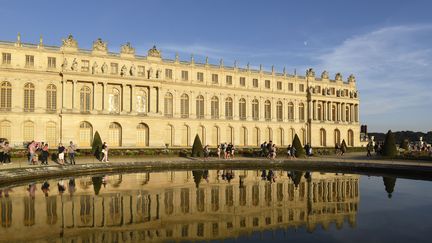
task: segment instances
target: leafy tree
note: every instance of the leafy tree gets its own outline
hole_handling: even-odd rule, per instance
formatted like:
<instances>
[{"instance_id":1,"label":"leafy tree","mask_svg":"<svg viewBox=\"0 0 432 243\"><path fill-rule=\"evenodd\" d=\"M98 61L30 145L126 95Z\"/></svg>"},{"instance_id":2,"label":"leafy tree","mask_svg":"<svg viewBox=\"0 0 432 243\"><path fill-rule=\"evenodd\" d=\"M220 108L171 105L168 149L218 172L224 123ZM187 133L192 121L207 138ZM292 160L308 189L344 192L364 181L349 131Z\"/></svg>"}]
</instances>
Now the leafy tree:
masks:
<instances>
[{"instance_id":1,"label":"leafy tree","mask_svg":"<svg viewBox=\"0 0 432 243\"><path fill-rule=\"evenodd\" d=\"M382 152L384 156L386 156L393 157L397 155L397 150L396 145L395 138L391 130L389 130L386 136L384 143Z\"/></svg>"},{"instance_id":2,"label":"leafy tree","mask_svg":"<svg viewBox=\"0 0 432 243\"><path fill-rule=\"evenodd\" d=\"M195 137L194 142L192 148L192 157L203 157L203 147L200 139L198 133Z\"/></svg>"},{"instance_id":3,"label":"leafy tree","mask_svg":"<svg viewBox=\"0 0 432 243\"><path fill-rule=\"evenodd\" d=\"M385 186L385 189L388 194L388 198L391 198L392 196L393 191L394 193L395 182L396 184L396 178L392 177L383 177L383 181Z\"/></svg>"},{"instance_id":4,"label":"leafy tree","mask_svg":"<svg viewBox=\"0 0 432 243\"><path fill-rule=\"evenodd\" d=\"M303 147L299 139L297 134L295 134L295 136L293 140L293 147L294 147L296 151L295 152L295 156L298 157L303 157L305 156L305 152Z\"/></svg>"},{"instance_id":5,"label":"leafy tree","mask_svg":"<svg viewBox=\"0 0 432 243\"><path fill-rule=\"evenodd\" d=\"M408 139L404 139L400 146L402 148L406 150L410 149L409 148L409 140Z\"/></svg>"},{"instance_id":6,"label":"leafy tree","mask_svg":"<svg viewBox=\"0 0 432 243\"><path fill-rule=\"evenodd\" d=\"M102 141L100 136L98 132L99 131L96 131L93 139L92 148L92 152L95 157L99 160L101 160L102 145Z\"/></svg>"}]
</instances>

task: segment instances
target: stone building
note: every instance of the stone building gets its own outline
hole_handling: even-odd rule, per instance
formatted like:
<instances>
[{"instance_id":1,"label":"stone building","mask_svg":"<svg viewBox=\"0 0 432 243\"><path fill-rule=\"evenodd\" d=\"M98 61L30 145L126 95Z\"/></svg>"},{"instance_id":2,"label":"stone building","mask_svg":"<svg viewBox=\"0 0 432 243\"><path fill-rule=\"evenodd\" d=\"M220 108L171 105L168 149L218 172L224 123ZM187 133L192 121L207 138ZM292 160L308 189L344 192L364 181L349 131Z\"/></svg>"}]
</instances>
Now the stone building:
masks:
<instances>
[{"instance_id":1,"label":"stone building","mask_svg":"<svg viewBox=\"0 0 432 243\"><path fill-rule=\"evenodd\" d=\"M345 82L339 72L332 81L325 70L320 77L316 77L313 69L307 70L305 76L292 75L285 72L279 74L273 69L269 71L251 69L249 65L240 68L235 62L233 67L225 66L222 59L219 65L195 62L192 56L189 62L179 60L178 54L174 60L163 59L161 51L154 47L149 50L147 56L138 56L129 42L122 46L120 53L108 52L107 43L99 39L94 42L92 50L80 49L76 40L70 34L59 47L44 45L41 37L39 44L22 43L19 35L16 42L0 42L1 61L0 66L0 136L8 139L12 145L21 146L23 142L34 140L54 144L74 141L82 148L89 147L96 130L111 147L181 147L190 146L196 133L204 143L214 146L222 142L231 142L239 146L257 146L263 142L271 140L279 146L291 145L293 137L297 133L303 144L308 143L315 147L332 147L344 139L349 146L360 146L358 93L353 74Z\"/></svg>"}]
</instances>

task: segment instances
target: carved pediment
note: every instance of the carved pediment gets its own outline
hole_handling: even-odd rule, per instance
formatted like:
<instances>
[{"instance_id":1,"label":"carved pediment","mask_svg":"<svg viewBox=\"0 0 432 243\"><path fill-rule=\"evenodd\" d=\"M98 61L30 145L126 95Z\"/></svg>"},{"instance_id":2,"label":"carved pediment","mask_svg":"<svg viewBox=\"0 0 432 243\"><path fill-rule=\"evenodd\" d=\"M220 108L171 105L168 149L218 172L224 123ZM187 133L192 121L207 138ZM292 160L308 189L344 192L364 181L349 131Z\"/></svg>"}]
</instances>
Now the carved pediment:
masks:
<instances>
[{"instance_id":1,"label":"carved pediment","mask_svg":"<svg viewBox=\"0 0 432 243\"><path fill-rule=\"evenodd\" d=\"M150 49L149 48L148 55L148 56L152 57L156 57L161 58L161 54L160 50L157 49L155 45Z\"/></svg>"},{"instance_id":2,"label":"carved pediment","mask_svg":"<svg viewBox=\"0 0 432 243\"><path fill-rule=\"evenodd\" d=\"M73 48L78 48L78 44L76 40L75 40L71 34L69 34L69 35L66 39L62 39L62 47Z\"/></svg>"},{"instance_id":3,"label":"carved pediment","mask_svg":"<svg viewBox=\"0 0 432 243\"><path fill-rule=\"evenodd\" d=\"M127 42L127 43L121 46L121 53L124 54L130 54L134 55L135 53L135 48L132 47L130 43L131 42Z\"/></svg>"},{"instance_id":4,"label":"carved pediment","mask_svg":"<svg viewBox=\"0 0 432 243\"><path fill-rule=\"evenodd\" d=\"M101 37L100 39L99 37L97 40L93 42L93 50L95 51L106 52L108 51L107 44L106 42L102 41Z\"/></svg>"}]
</instances>

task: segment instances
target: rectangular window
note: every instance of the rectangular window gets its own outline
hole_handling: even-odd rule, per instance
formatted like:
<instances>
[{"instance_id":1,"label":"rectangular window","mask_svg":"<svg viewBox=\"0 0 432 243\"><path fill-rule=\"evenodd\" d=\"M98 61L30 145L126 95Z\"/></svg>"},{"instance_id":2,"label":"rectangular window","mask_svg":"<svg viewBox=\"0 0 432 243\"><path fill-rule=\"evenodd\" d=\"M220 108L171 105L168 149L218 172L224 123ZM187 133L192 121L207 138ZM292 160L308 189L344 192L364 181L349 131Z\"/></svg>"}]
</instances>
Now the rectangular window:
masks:
<instances>
[{"instance_id":1,"label":"rectangular window","mask_svg":"<svg viewBox=\"0 0 432 243\"><path fill-rule=\"evenodd\" d=\"M172 80L172 69L165 69L165 78L171 80Z\"/></svg>"},{"instance_id":2,"label":"rectangular window","mask_svg":"<svg viewBox=\"0 0 432 243\"><path fill-rule=\"evenodd\" d=\"M315 93L320 94L321 92L321 87L320 86L316 86L315 89Z\"/></svg>"},{"instance_id":3,"label":"rectangular window","mask_svg":"<svg viewBox=\"0 0 432 243\"><path fill-rule=\"evenodd\" d=\"M253 84L253 87L258 87L258 79L254 79L252 80Z\"/></svg>"},{"instance_id":4,"label":"rectangular window","mask_svg":"<svg viewBox=\"0 0 432 243\"><path fill-rule=\"evenodd\" d=\"M138 66L138 76L145 76L145 66Z\"/></svg>"},{"instance_id":5,"label":"rectangular window","mask_svg":"<svg viewBox=\"0 0 432 243\"><path fill-rule=\"evenodd\" d=\"M11 64L11 53L2 53L2 64L7 65Z\"/></svg>"},{"instance_id":6,"label":"rectangular window","mask_svg":"<svg viewBox=\"0 0 432 243\"><path fill-rule=\"evenodd\" d=\"M299 90L300 92L304 92L304 84L299 84Z\"/></svg>"},{"instance_id":7,"label":"rectangular window","mask_svg":"<svg viewBox=\"0 0 432 243\"><path fill-rule=\"evenodd\" d=\"M277 88L278 90L282 90L282 83L283 82L279 81L277 83Z\"/></svg>"},{"instance_id":8,"label":"rectangular window","mask_svg":"<svg viewBox=\"0 0 432 243\"><path fill-rule=\"evenodd\" d=\"M188 81L188 71L183 71L185 70L181 71L181 79L184 81Z\"/></svg>"},{"instance_id":9,"label":"rectangular window","mask_svg":"<svg viewBox=\"0 0 432 243\"><path fill-rule=\"evenodd\" d=\"M112 63L110 64L111 68L111 74L118 74L118 64L116 63Z\"/></svg>"},{"instance_id":10,"label":"rectangular window","mask_svg":"<svg viewBox=\"0 0 432 243\"><path fill-rule=\"evenodd\" d=\"M228 85L232 85L232 76L228 75L227 77L226 75L226 84Z\"/></svg>"},{"instance_id":11,"label":"rectangular window","mask_svg":"<svg viewBox=\"0 0 432 243\"><path fill-rule=\"evenodd\" d=\"M293 91L294 90L293 85L293 83L288 83L288 91Z\"/></svg>"},{"instance_id":12,"label":"rectangular window","mask_svg":"<svg viewBox=\"0 0 432 243\"><path fill-rule=\"evenodd\" d=\"M82 72L87 72L91 69L89 69L90 65L89 60L82 60L82 64L81 69Z\"/></svg>"},{"instance_id":13,"label":"rectangular window","mask_svg":"<svg viewBox=\"0 0 432 243\"><path fill-rule=\"evenodd\" d=\"M240 86L245 86L246 85L246 81L245 77L240 77Z\"/></svg>"},{"instance_id":14,"label":"rectangular window","mask_svg":"<svg viewBox=\"0 0 432 243\"><path fill-rule=\"evenodd\" d=\"M265 80L265 88L270 89L270 80Z\"/></svg>"},{"instance_id":15,"label":"rectangular window","mask_svg":"<svg viewBox=\"0 0 432 243\"><path fill-rule=\"evenodd\" d=\"M336 91L335 93L335 88L331 88L330 91L331 89L331 95L335 95Z\"/></svg>"},{"instance_id":16,"label":"rectangular window","mask_svg":"<svg viewBox=\"0 0 432 243\"><path fill-rule=\"evenodd\" d=\"M26 55L26 60L25 67L34 67L34 56L32 55Z\"/></svg>"},{"instance_id":17,"label":"rectangular window","mask_svg":"<svg viewBox=\"0 0 432 243\"><path fill-rule=\"evenodd\" d=\"M201 72L197 72L197 81L202 82L204 81L204 74Z\"/></svg>"},{"instance_id":18,"label":"rectangular window","mask_svg":"<svg viewBox=\"0 0 432 243\"><path fill-rule=\"evenodd\" d=\"M54 57L48 57L48 68L56 68L56 58Z\"/></svg>"},{"instance_id":19,"label":"rectangular window","mask_svg":"<svg viewBox=\"0 0 432 243\"><path fill-rule=\"evenodd\" d=\"M216 74L212 74L212 82L213 84L217 84L218 82L218 75Z\"/></svg>"}]
</instances>

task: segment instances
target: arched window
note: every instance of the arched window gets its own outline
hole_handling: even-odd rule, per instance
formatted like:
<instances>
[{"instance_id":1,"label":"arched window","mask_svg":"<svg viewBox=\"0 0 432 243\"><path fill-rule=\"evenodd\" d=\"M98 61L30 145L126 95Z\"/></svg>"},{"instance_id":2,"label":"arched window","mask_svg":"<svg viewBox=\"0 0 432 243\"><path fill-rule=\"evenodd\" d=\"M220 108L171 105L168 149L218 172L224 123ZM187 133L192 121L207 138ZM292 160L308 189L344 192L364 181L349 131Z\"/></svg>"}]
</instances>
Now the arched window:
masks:
<instances>
[{"instance_id":1,"label":"arched window","mask_svg":"<svg viewBox=\"0 0 432 243\"><path fill-rule=\"evenodd\" d=\"M115 122L112 122L109 126L108 146L114 147L118 147L121 146L122 136L122 130L121 125Z\"/></svg>"},{"instance_id":2,"label":"arched window","mask_svg":"<svg viewBox=\"0 0 432 243\"><path fill-rule=\"evenodd\" d=\"M170 93L166 93L164 99L164 115L167 117L172 117L173 115L173 95Z\"/></svg>"},{"instance_id":3,"label":"arched window","mask_svg":"<svg viewBox=\"0 0 432 243\"><path fill-rule=\"evenodd\" d=\"M189 116L189 98L187 94L182 94L180 99L181 113L181 118L188 118Z\"/></svg>"},{"instance_id":4,"label":"arched window","mask_svg":"<svg viewBox=\"0 0 432 243\"><path fill-rule=\"evenodd\" d=\"M275 146L280 146L285 144L284 141L284 132L283 128L278 128L276 131L276 136L275 134L274 138L275 141L273 142L277 145Z\"/></svg>"},{"instance_id":5,"label":"arched window","mask_svg":"<svg viewBox=\"0 0 432 243\"><path fill-rule=\"evenodd\" d=\"M56 107L57 101L57 92L56 87L54 84L50 84L47 86L46 95L46 103L47 111L53 112L56 111L57 105Z\"/></svg>"},{"instance_id":6,"label":"arched window","mask_svg":"<svg viewBox=\"0 0 432 243\"><path fill-rule=\"evenodd\" d=\"M323 112L322 106L323 105L319 104L317 106L317 120L321 121L322 119L323 121L323 115L322 110Z\"/></svg>"},{"instance_id":7,"label":"arched window","mask_svg":"<svg viewBox=\"0 0 432 243\"><path fill-rule=\"evenodd\" d=\"M296 133L294 128L290 128L290 132L289 137L291 144L293 141Z\"/></svg>"},{"instance_id":8,"label":"arched window","mask_svg":"<svg viewBox=\"0 0 432 243\"><path fill-rule=\"evenodd\" d=\"M80 147L87 147L91 146L92 139L93 135L92 126L90 123L84 121L80 123L79 128L79 139L78 143Z\"/></svg>"},{"instance_id":9,"label":"arched window","mask_svg":"<svg viewBox=\"0 0 432 243\"><path fill-rule=\"evenodd\" d=\"M225 115L226 119L230 120L233 119L233 102L232 98L229 97L225 99Z\"/></svg>"},{"instance_id":10,"label":"arched window","mask_svg":"<svg viewBox=\"0 0 432 243\"><path fill-rule=\"evenodd\" d=\"M307 136L306 129L302 128L301 131L301 141L304 146L307 142Z\"/></svg>"},{"instance_id":11,"label":"arched window","mask_svg":"<svg viewBox=\"0 0 432 243\"><path fill-rule=\"evenodd\" d=\"M25 122L24 123L23 136L23 140L27 142L33 141L34 139L34 123L31 121L27 121Z\"/></svg>"},{"instance_id":12,"label":"arched window","mask_svg":"<svg viewBox=\"0 0 432 243\"><path fill-rule=\"evenodd\" d=\"M197 133L198 134L200 139L202 142L202 144L207 144L206 139L206 130L204 126L198 126Z\"/></svg>"},{"instance_id":13,"label":"arched window","mask_svg":"<svg viewBox=\"0 0 432 243\"><path fill-rule=\"evenodd\" d=\"M136 146L148 146L149 144L149 130L148 126L144 123L139 123L136 128Z\"/></svg>"},{"instance_id":14,"label":"arched window","mask_svg":"<svg viewBox=\"0 0 432 243\"><path fill-rule=\"evenodd\" d=\"M196 115L198 119L203 119L204 117L204 97L201 95L199 95L196 99Z\"/></svg>"},{"instance_id":15,"label":"arched window","mask_svg":"<svg viewBox=\"0 0 432 243\"><path fill-rule=\"evenodd\" d=\"M334 132L334 143L340 145L341 141L340 140L340 131L337 129L335 129Z\"/></svg>"},{"instance_id":16,"label":"arched window","mask_svg":"<svg viewBox=\"0 0 432 243\"><path fill-rule=\"evenodd\" d=\"M240 130L240 144L238 145L242 146L246 146L248 143L247 134L248 136L247 132L247 128L245 127L241 127Z\"/></svg>"},{"instance_id":17,"label":"arched window","mask_svg":"<svg viewBox=\"0 0 432 243\"><path fill-rule=\"evenodd\" d=\"M278 101L276 107L277 122L278 121L282 121L283 119L283 105L281 101Z\"/></svg>"},{"instance_id":18,"label":"arched window","mask_svg":"<svg viewBox=\"0 0 432 243\"><path fill-rule=\"evenodd\" d=\"M212 135L211 133L212 139L212 145L215 146L219 145L220 143L220 134L219 127L215 126L213 127L212 128Z\"/></svg>"},{"instance_id":19,"label":"arched window","mask_svg":"<svg viewBox=\"0 0 432 243\"><path fill-rule=\"evenodd\" d=\"M246 120L246 100L243 98L242 97L239 101L239 116L240 120Z\"/></svg>"},{"instance_id":20,"label":"arched window","mask_svg":"<svg viewBox=\"0 0 432 243\"><path fill-rule=\"evenodd\" d=\"M139 113L146 113L147 111L147 96L145 91L141 89L142 90L138 90L136 94L136 112Z\"/></svg>"},{"instance_id":21,"label":"arched window","mask_svg":"<svg viewBox=\"0 0 432 243\"><path fill-rule=\"evenodd\" d=\"M189 146L190 142L189 143L190 139L190 130L189 126L185 125L184 125L182 126L181 127L181 145L184 146Z\"/></svg>"},{"instance_id":22,"label":"arched window","mask_svg":"<svg viewBox=\"0 0 432 243\"><path fill-rule=\"evenodd\" d=\"M353 147L354 145L354 133L351 129L349 130L348 131L348 146Z\"/></svg>"},{"instance_id":23,"label":"arched window","mask_svg":"<svg viewBox=\"0 0 432 243\"><path fill-rule=\"evenodd\" d=\"M119 113L120 111L120 93L118 89L115 88L114 87L109 95L109 112L114 113Z\"/></svg>"},{"instance_id":24,"label":"arched window","mask_svg":"<svg viewBox=\"0 0 432 243\"><path fill-rule=\"evenodd\" d=\"M300 121L304 121L305 119L305 107L303 103L300 103L298 109L299 107L299 119Z\"/></svg>"},{"instance_id":25,"label":"arched window","mask_svg":"<svg viewBox=\"0 0 432 243\"><path fill-rule=\"evenodd\" d=\"M90 112L91 108L91 89L87 86L83 86L80 91L80 111L83 112Z\"/></svg>"},{"instance_id":26,"label":"arched window","mask_svg":"<svg viewBox=\"0 0 432 243\"><path fill-rule=\"evenodd\" d=\"M331 110L332 114L331 112L332 116L332 121L336 121L337 115L336 117L337 112L336 114L337 111L336 106L334 103L332 106L332 112Z\"/></svg>"},{"instance_id":27,"label":"arched window","mask_svg":"<svg viewBox=\"0 0 432 243\"><path fill-rule=\"evenodd\" d=\"M325 129L321 128L320 131L320 146L325 147L326 147L326 133Z\"/></svg>"},{"instance_id":28,"label":"arched window","mask_svg":"<svg viewBox=\"0 0 432 243\"><path fill-rule=\"evenodd\" d=\"M211 100L211 118L214 119L219 119L219 101L218 97L214 96L213 96Z\"/></svg>"},{"instance_id":29,"label":"arched window","mask_svg":"<svg viewBox=\"0 0 432 243\"><path fill-rule=\"evenodd\" d=\"M253 120L259 120L259 103L257 99L254 99L252 102L252 116Z\"/></svg>"},{"instance_id":30,"label":"arched window","mask_svg":"<svg viewBox=\"0 0 432 243\"><path fill-rule=\"evenodd\" d=\"M24 87L24 112L34 112L34 111L35 103L34 105L35 97L35 86L31 83L26 83Z\"/></svg>"},{"instance_id":31,"label":"arched window","mask_svg":"<svg viewBox=\"0 0 432 243\"><path fill-rule=\"evenodd\" d=\"M268 100L266 100L264 104L264 111L265 119L266 121L270 121L271 119L271 102Z\"/></svg>"},{"instance_id":32,"label":"arched window","mask_svg":"<svg viewBox=\"0 0 432 243\"><path fill-rule=\"evenodd\" d=\"M46 125L46 144L47 142L50 147L55 147L57 144L57 134L56 123L52 122L48 122Z\"/></svg>"},{"instance_id":33,"label":"arched window","mask_svg":"<svg viewBox=\"0 0 432 243\"><path fill-rule=\"evenodd\" d=\"M2 82L0 88L0 111L11 111L12 90L12 87L10 83L6 81L4 82Z\"/></svg>"},{"instance_id":34,"label":"arched window","mask_svg":"<svg viewBox=\"0 0 432 243\"><path fill-rule=\"evenodd\" d=\"M291 102L289 102L288 105L288 120L292 121L293 119L294 121L294 104Z\"/></svg>"},{"instance_id":35,"label":"arched window","mask_svg":"<svg viewBox=\"0 0 432 243\"><path fill-rule=\"evenodd\" d=\"M7 121L2 121L0 124L0 136L1 138L5 138L10 141L11 139L11 122Z\"/></svg>"},{"instance_id":36,"label":"arched window","mask_svg":"<svg viewBox=\"0 0 432 243\"><path fill-rule=\"evenodd\" d=\"M174 142L173 144L174 136L174 127L170 124L165 127L165 140L164 138L165 145L172 146L173 146Z\"/></svg>"},{"instance_id":37,"label":"arched window","mask_svg":"<svg viewBox=\"0 0 432 243\"><path fill-rule=\"evenodd\" d=\"M273 139L272 129L269 127L265 129L265 135L264 139L267 141L272 141Z\"/></svg>"},{"instance_id":38,"label":"arched window","mask_svg":"<svg viewBox=\"0 0 432 243\"><path fill-rule=\"evenodd\" d=\"M255 127L252 132L252 144L253 142L255 146L259 146L261 144L260 137L260 129L257 127Z\"/></svg>"},{"instance_id":39,"label":"arched window","mask_svg":"<svg viewBox=\"0 0 432 243\"><path fill-rule=\"evenodd\" d=\"M357 103L354 107L354 118L355 122L358 122L359 120L358 107Z\"/></svg>"},{"instance_id":40,"label":"arched window","mask_svg":"<svg viewBox=\"0 0 432 243\"><path fill-rule=\"evenodd\" d=\"M233 127L229 126L228 126L226 130L226 142L229 143L233 143L234 130Z\"/></svg>"}]
</instances>

